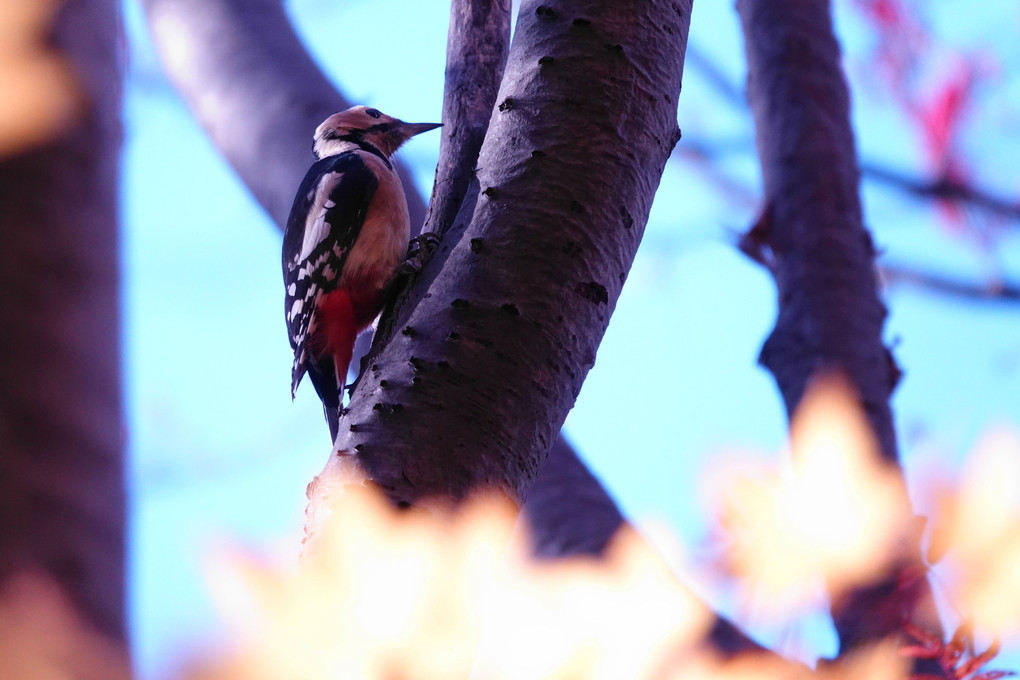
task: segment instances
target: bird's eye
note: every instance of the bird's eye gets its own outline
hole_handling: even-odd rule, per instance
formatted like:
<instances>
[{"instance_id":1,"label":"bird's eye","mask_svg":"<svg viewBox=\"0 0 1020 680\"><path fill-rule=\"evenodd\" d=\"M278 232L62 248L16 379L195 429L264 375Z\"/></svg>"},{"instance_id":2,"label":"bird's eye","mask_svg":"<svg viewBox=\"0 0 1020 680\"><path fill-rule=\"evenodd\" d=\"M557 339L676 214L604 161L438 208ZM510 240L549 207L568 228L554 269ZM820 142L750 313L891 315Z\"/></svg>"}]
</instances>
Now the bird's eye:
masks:
<instances>
[{"instance_id":1,"label":"bird's eye","mask_svg":"<svg viewBox=\"0 0 1020 680\"><path fill-rule=\"evenodd\" d=\"M381 112L376 109L370 108L365 110L365 113L369 116L377 119L381 117Z\"/></svg>"}]
</instances>

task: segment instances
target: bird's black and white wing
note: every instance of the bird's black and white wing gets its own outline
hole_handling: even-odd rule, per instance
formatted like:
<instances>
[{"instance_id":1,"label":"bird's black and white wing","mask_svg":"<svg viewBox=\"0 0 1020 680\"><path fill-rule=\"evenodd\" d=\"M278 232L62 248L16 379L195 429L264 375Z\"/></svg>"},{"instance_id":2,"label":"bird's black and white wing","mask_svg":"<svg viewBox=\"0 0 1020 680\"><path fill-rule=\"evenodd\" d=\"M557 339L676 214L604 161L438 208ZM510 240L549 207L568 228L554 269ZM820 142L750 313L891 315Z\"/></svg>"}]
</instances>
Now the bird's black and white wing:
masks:
<instances>
[{"instance_id":1,"label":"bird's black and white wing","mask_svg":"<svg viewBox=\"0 0 1020 680\"><path fill-rule=\"evenodd\" d=\"M314 330L316 306L320 297L336 288L348 254L359 236L370 203L378 186L378 179L356 152L348 152L324 158L313 164L299 187L284 234L282 263L285 288L285 312L290 342L295 355L292 373L292 395L309 366L306 343Z\"/></svg>"}]
</instances>

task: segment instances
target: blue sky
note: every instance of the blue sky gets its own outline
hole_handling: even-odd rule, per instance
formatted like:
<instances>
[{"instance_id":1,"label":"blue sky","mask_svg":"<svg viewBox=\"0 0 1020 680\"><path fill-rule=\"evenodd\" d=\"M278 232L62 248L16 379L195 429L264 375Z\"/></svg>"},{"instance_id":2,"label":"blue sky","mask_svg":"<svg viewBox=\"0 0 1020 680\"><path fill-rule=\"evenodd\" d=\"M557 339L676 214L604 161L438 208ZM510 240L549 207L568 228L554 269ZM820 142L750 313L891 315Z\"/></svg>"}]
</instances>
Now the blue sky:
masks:
<instances>
[{"instance_id":1,"label":"blue sky","mask_svg":"<svg viewBox=\"0 0 1020 680\"><path fill-rule=\"evenodd\" d=\"M292 404L289 395L290 352L283 322L278 233L212 147L161 74L134 2L126 3L131 48L123 177L125 336L132 495L132 621L142 677L157 678L215 623L201 574L204 550L223 538L292 555L300 539L305 485L324 465L329 445L318 401L307 385ZM733 249L730 234L753 221L754 207L722 196L699 168L675 161L668 166L641 248L596 362L565 428L577 448L632 518L662 522L695 547L704 537L707 519L697 497L703 468L728 451L753 451L766 458L778 455L786 436L785 414L770 376L756 365L757 353L775 318L775 295L768 275ZM891 312L887 335L906 374L893 402L907 470L956 464L980 432L994 423L1020 424L1020 315L1012 305L964 303L900 285L885 294ZM308 46L348 97L407 120L437 120L441 107L447 16L445 2L292 0L288 5ZM1001 57L1009 75L982 92L965 143L982 183L1003 193L1017 195L1018 79L1007 68L1017 63L1017 9L945 0L925 4L938 37L959 46L981 45ZM918 265L978 282L989 271L989 255L950 229L938 227L939 212L885 187L863 184L866 217L889 261ZM871 46L859 16L837 1L839 26L855 91L854 119L861 155L912 173L925 170L918 143L904 117L857 82L868 74L855 66ZM688 68L680 103L680 124L687 138L744 144L720 162L727 175L757 194L759 183L749 116L725 103L696 69ZM690 44L713 59L735 84L743 81L742 39L731 3L700 3L695 8ZM428 195L439 137L422 136L401 151ZM833 641L824 624L797 627L800 640L789 648L831 654ZM1004 272L1020 272L1020 240L998 227L996 257ZM379 49L372 32L345 28L366 25L381 12L389 17L388 51ZM345 69L344 63L364 63L371 54L373 71ZM765 639L777 640L784 632L756 626Z\"/></svg>"}]
</instances>

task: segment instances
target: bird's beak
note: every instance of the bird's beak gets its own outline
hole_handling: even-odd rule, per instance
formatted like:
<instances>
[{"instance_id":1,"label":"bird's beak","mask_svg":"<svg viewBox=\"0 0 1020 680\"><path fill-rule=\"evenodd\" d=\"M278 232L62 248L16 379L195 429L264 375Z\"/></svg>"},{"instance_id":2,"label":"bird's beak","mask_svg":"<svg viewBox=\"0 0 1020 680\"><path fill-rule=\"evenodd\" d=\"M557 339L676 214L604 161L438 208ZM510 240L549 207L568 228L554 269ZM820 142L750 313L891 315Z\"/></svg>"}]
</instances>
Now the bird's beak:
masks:
<instances>
[{"instance_id":1,"label":"bird's beak","mask_svg":"<svg viewBox=\"0 0 1020 680\"><path fill-rule=\"evenodd\" d=\"M402 127L406 138L407 138L435 129L442 126L442 123L402 123L401 127Z\"/></svg>"}]
</instances>

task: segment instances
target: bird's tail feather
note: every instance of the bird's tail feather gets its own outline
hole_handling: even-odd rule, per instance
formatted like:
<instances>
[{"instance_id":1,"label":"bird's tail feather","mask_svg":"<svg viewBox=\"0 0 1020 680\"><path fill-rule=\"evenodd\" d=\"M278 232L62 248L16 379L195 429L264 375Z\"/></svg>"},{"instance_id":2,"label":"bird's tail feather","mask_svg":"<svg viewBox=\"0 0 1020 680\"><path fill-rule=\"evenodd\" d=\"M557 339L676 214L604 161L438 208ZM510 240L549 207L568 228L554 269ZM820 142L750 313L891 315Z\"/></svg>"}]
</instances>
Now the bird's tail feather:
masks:
<instances>
[{"instance_id":1,"label":"bird's tail feather","mask_svg":"<svg viewBox=\"0 0 1020 680\"><path fill-rule=\"evenodd\" d=\"M332 408L324 403L323 406L324 412L328 425L330 433L330 441L335 443L338 432L339 426L339 408Z\"/></svg>"}]
</instances>

